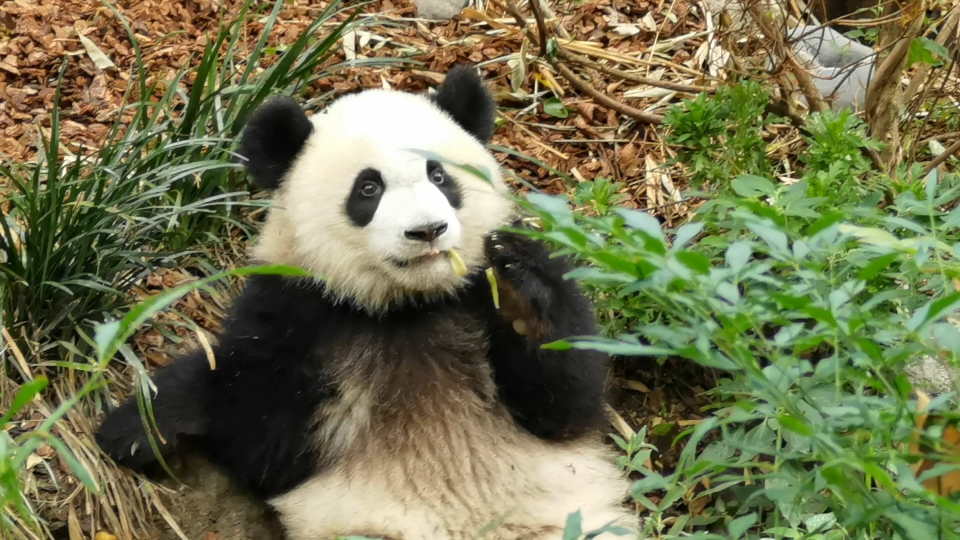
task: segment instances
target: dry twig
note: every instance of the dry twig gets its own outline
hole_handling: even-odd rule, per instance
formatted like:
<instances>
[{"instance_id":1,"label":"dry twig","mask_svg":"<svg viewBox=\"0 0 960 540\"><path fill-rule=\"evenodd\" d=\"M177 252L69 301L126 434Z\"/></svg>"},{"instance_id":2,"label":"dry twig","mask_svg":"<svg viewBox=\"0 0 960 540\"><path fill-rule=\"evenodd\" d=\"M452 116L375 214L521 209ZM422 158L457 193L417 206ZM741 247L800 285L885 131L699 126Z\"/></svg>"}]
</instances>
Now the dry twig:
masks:
<instances>
[{"instance_id":1,"label":"dry twig","mask_svg":"<svg viewBox=\"0 0 960 540\"><path fill-rule=\"evenodd\" d=\"M951 144L947 149L926 165L922 171L921 175L925 176L945 161L950 157L960 152L960 138Z\"/></svg>"},{"instance_id":2,"label":"dry twig","mask_svg":"<svg viewBox=\"0 0 960 540\"><path fill-rule=\"evenodd\" d=\"M786 63L791 69L806 97L811 110L821 112L829 108L820 92L816 87L811 76L797 60L794 55L788 53L784 33L776 30L758 3L751 3L748 9L756 22L765 38L773 44L774 51L781 61Z\"/></svg>"},{"instance_id":3,"label":"dry twig","mask_svg":"<svg viewBox=\"0 0 960 540\"><path fill-rule=\"evenodd\" d=\"M960 2L952 8L949 16L945 21L935 41L939 45L944 46L957 25L960 24ZM925 64L920 67L912 78L903 96L902 102L906 103L913 99L922 83L927 80L931 67L929 64Z\"/></svg>"},{"instance_id":4,"label":"dry twig","mask_svg":"<svg viewBox=\"0 0 960 540\"><path fill-rule=\"evenodd\" d=\"M614 110L641 122L658 125L663 123L663 117L659 115L648 113L621 103L599 92L583 81L567 67L557 61L554 66L563 77L577 90L590 96L599 103L604 106Z\"/></svg>"}]
</instances>

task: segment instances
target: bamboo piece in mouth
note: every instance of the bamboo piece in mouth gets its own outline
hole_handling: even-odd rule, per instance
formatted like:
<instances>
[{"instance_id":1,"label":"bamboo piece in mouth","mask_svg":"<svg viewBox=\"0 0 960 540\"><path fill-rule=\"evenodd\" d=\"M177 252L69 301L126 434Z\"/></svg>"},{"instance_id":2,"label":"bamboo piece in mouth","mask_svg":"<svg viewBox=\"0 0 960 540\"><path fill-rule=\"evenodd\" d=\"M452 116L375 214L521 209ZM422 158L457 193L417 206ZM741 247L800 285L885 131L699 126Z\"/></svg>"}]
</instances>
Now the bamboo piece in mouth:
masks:
<instances>
[{"instance_id":1,"label":"bamboo piece in mouth","mask_svg":"<svg viewBox=\"0 0 960 540\"><path fill-rule=\"evenodd\" d=\"M457 276L464 276L467 272L467 268L463 260L455 249L449 249L450 259L453 269Z\"/></svg>"}]
</instances>

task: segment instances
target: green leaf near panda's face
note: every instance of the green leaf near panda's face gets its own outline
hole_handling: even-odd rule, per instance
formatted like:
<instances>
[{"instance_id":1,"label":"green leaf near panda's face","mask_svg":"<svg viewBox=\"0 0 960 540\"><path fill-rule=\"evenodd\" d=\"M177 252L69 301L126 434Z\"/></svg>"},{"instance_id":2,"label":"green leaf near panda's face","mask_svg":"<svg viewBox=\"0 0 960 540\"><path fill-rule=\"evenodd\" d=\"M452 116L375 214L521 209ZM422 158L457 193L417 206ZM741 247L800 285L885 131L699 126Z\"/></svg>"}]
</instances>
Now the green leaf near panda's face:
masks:
<instances>
[{"instance_id":1,"label":"green leaf near panda's face","mask_svg":"<svg viewBox=\"0 0 960 540\"><path fill-rule=\"evenodd\" d=\"M458 163L435 153L430 151L410 148L411 149L405 149L429 160L433 160L460 169L490 184L493 184L492 176L485 166Z\"/></svg>"}]
</instances>

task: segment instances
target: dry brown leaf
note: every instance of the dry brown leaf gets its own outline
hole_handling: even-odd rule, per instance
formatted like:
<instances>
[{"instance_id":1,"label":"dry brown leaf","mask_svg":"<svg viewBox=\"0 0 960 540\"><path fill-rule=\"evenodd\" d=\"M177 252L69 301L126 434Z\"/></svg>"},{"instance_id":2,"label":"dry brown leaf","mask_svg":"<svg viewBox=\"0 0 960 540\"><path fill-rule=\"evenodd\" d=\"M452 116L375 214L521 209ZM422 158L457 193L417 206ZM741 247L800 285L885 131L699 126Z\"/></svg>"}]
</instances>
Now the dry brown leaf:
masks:
<instances>
[{"instance_id":1,"label":"dry brown leaf","mask_svg":"<svg viewBox=\"0 0 960 540\"><path fill-rule=\"evenodd\" d=\"M934 478L928 479L922 483L925 488L942 496L949 496L960 491L960 471L954 470ZM952 463L960 463L960 431L952 426L947 426L944 431L943 437L943 441L947 447L946 459L945 462ZM921 471L933 466L930 462L928 467L922 467Z\"/></svg>"},{"instance_id":2,"label":"dry brown leaf","mask_svg":"<svg viewBox=\"0 0 960 540\"><path fill-rule=\"evenodd\" d=\"M91 40L78 31L77 33L80 41L86 50L89 57L100 70L106 70L117 67L110 59L103 50L99 47Z\"/></svg>"},{"instance_id":3,"label":"dry brown leaf","mask_svg":"<svg viewBox=\"0 0 960 540\"><path fill-rule=\"evenodd\" d=\"M638 381L625 379L620 380L622 386L629 389L645 393L649 393L651 389L644 384Z\"/></svg>"},{"instance_id":4,"label":"dry brown leaf","mask_svg":"<svg viewBox=\"0 0 960 540\"><path fill-rule=\"evenodd\" d=\"M960 471L951 471L938 477L928 479L922 483L924 487L942 496L948 496L954 493L960 492ZM944 432L941 438L946 450L944 461L954 463L960 462L960 430L951 425L944 427ZM931 418L930 414L925 412L917 415L915 436L908 447L912 454L922 454L925 450L920 447L919 440L920 431L924 429ZM935 461L921 460L911 466L913 473L918 475L936 465ZM930 404L930 397L922 391L917 390L918 400L917 411L922 411Z\"/></svg>"},{"instance_id":5,"label":"dry brown leaf","mask_svg":"<svg viewBox=\"0 0 960 540\"><path fill-rule=\"evenodd\" d=\"M705 496L701 496L693 499L688 503L689 514L694 516L702 514L705 509L710 502L712 502L712 498L709 494Z\"/></svg>"},{"instance_id":6,"label":"dry brown leaf","mask_svg":"<svg viewBox=\"0 0 960 540\"><path fill-rule=\"evenodd\" d=\"M625 440L630 441L636 436L635 432L617 411L607 405L607 411L611 418L611 424L620 434Z\"/></svg>"}]
</instances>

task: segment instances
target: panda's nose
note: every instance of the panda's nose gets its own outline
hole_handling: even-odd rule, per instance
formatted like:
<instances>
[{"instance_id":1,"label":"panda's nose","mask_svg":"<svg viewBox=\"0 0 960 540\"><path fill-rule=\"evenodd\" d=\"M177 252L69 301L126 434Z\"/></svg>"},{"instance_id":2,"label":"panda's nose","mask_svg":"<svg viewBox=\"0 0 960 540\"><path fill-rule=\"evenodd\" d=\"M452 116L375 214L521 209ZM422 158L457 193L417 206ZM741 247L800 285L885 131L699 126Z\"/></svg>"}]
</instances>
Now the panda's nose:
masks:
<instances>
[{"instance_id":1,"label":"panda's nose","mask_svg":"<svg viewBox=\"0 0 960 540\"><path fill-rule=\"evenodd\" d=\"M436 222L405 231L405 235L408 239L426 242L431 242L443 234L448 229L448 224L444 222Z\"/></svg>"}]
</instances>

